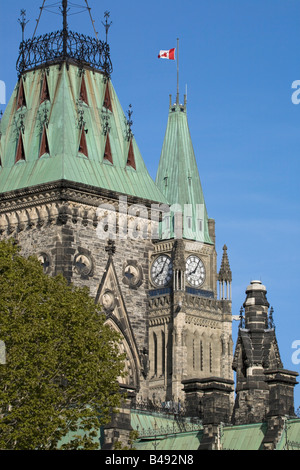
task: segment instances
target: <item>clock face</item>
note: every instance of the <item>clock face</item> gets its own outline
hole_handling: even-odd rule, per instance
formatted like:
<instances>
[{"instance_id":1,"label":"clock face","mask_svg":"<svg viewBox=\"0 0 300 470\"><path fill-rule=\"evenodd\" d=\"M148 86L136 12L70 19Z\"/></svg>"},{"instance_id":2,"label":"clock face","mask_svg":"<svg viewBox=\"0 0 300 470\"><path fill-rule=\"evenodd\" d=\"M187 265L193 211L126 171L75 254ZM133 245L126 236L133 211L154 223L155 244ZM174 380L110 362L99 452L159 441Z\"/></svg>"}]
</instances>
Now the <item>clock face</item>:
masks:
<instances>
[{"instance_id":1,"label":"clock face","mask_svg":"<svg viewBox=\"0 0 300 470\"><path fill-rule=\"evenodd\" d=\"M156 259L152 265L151 270L151 279L153 283L155 285L160 287L165 286L169 283L172 278L172 262L170 257L165 255L161 255Z\"/></svg>"},{"instance_id":2,"label":"clock face","mask_svg":"<svg viewBox=\"0 0 300 470\"><path fill-rule=\"evenodd\" d=\"M189 284L193 286L194 287L199 287L204 283L205 277L205 267L202 261L199 257L192 255L187 258L186 263L186 278Z\"/></svg>"}]
</instances>

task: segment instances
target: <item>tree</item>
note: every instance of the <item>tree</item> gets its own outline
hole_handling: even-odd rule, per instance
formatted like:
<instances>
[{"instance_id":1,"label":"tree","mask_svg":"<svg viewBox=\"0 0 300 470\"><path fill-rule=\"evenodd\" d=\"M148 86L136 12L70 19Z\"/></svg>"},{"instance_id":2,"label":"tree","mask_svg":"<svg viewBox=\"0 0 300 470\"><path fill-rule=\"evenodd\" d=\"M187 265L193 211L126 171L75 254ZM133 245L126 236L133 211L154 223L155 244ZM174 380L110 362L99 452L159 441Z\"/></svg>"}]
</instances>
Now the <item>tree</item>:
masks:
<instances>
[{"instance_id":1,"label":"tree","mask_svg":"<svg viewBox=\"0 0 300 470\"><path fill-rule=\"evenodd\" d=\"M122 375L124 357L119 352L120 337L105 324L105 317L101 313L100 308L88 294L88 290L70 285L62 276L52 277L45 275L39 261L33 257L26 259L20 255L19 247L12 241L0 242L0 340L4 341L6 353L6 365L0 365L0 449L14 450L49 449L95 449L99 447L97 436L100 425L110 422L110 411L121 403L117 378Z\"/></svg>"}]
</instances>

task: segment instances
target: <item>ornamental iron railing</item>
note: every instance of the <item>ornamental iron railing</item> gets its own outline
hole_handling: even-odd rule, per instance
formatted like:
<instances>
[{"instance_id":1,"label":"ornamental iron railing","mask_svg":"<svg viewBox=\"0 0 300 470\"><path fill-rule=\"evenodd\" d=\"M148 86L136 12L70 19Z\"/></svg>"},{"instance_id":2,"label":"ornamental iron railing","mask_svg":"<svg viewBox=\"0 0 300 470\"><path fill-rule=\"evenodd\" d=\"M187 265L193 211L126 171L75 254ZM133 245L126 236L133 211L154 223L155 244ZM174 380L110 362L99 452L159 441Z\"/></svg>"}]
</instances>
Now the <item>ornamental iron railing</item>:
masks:
<instances>
[{"instance_id":1,"label":"ornamental iron railing","mask_svg":"<svg viewBox=\"0 0 300 470\"><path fill-rule=\"evenodd\" d=\"M113 69L110 57L110 49L108 43L88 36L67 30L60 30L20 42L19 55L16 66L17 70L20 75L26 71L33 69L42 65L46 66L52 63L61 62L70 60L75 61L81 66L88 66L96 70L103 72L106 76L110 76Z\"/></svg>"}]
</instances>

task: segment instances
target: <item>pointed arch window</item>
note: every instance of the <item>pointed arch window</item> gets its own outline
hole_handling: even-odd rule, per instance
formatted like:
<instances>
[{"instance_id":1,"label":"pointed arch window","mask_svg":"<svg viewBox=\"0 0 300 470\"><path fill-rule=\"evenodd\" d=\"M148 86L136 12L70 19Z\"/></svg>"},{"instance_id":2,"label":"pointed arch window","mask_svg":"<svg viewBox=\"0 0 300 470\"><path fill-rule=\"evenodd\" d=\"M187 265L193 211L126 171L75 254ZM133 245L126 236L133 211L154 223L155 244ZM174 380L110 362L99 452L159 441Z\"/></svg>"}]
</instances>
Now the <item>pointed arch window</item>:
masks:
<instances>
[{"instance_id":1,"label":"pointed arch window","mask_svg":"<svg viewBox=\"0 0 300 470\"><path fill-rule=\"evenodd\" d=\"M18 142L16 154L15 163L19 162L20 161L24 161L26 160L25 155L24 145L22 135L22 134L20 131Z\"/></svg>"},{"instance_id":2,"label":"pointed arch window","mask_svg":"<svg viewBox=\"0 0 300 470\"><path fill-rule=\"evenodd\" d=\"M40 104L41 104L46 101L50 101L50 96L48 84L46 72L44 75L41 92Z\"/></svg>"},{"instance_id":3,"label":"pointed arch window","mask_svg":"<svg viewBox=\"0 0 300 470\"><path fill-rule=\"evenodd\" d=\"M23 107L27 107L25 94L23 80L21 77L20 82L18 94L17 103L17 110Z\"/></svg>"},{"instance_id":4,"label":"pointed arch window","mask_svg":"<svg viewBox=\"0 0 300 470\"><path fill-rule=\"evenodd\" d=\"M109 88L109 83L107 82L105 93L103 105L104 107L112 112L112 105L110 93Z\"/></svg>"},{"instance_id":5,"label":"pointed arch window","mask_svg":"<svg viewBox=\"0 0 300 470\"><path fill-rule=\"evenodd\" d=\"M161 334L162 346L162 375L165 375L165 350L166 346L165 341L165 334L162 330Z\"/></svg>"},{"instance_id":6,"label":"pointed arch window","mask_svg":"<svg viewBox=\"0 0 300 470\"><path fill-rule=\"evenodd\" d=\"M109 134L107 134L105 149L104 154L104 160L108 161L112 164L113 164L113 160L112 155L110 141Z\"/></svg>"},{"instance_id":7,"label":"pointed arch window","mask_svg":"<svg viewBox=\"0 0 300 470\"><path fill-rule=\"evenodd\" d=\"M83 127L81 134L79 146L78 152L88 157L88 152L86 136L86 131Z\"/></svg>"},{"instance_id":8,"label":"pointed arch window","mask_svg":"<svg viewBox=\"0 0 300 470\"><path fill-rule=\"evenodd\" d=\"M158 376L157 375L158 357L157 356L158 351L157 348L157 336L154 332L153 334L153 338L154 350L154 376Z\"/></svg>"},{"instance_id":9,"label":"pointed arch window","mask_svg":"<svg viewBox=\"0 0 300 470\"><path fill-rule=\"evenodd\" d=\"M200 370L203 371L203 343L201 339L200 342Z\"/></svg>"},{"instance_id":10,"label":"pointed arch window","mask_svg":"<svg viewBox=\"0 0 300 470\"><path fill-rule=\"evenodd\" d=\"M82 76L81 86L80 91L80 96L79 98L80 100L88 105L89 104L88 99L86 84L84 76Z\"/></svg>"},{"instance_id":11,"label":"pointed arch window","mask_svg":"<svg viewBox=\"0 0 300 470\"><path fill-rule=\"evenodd\" d=\"M40 148L39 157L39 158L46 154L50 154L49 145L46 129L46 128L44 125L43 131Z\"/></svg>"},{"instance_id":12,"label":"pointed arch window","mask_svg":"<svg viewBox=\"0 0 300 470\"><path fill-rule=\"evenodd\" d=\"M134 153L132 139L130 142L128 155L127 162L127 166L131 167L135 170L136 170L136 166Z\"/></svg>"}]
</instances>

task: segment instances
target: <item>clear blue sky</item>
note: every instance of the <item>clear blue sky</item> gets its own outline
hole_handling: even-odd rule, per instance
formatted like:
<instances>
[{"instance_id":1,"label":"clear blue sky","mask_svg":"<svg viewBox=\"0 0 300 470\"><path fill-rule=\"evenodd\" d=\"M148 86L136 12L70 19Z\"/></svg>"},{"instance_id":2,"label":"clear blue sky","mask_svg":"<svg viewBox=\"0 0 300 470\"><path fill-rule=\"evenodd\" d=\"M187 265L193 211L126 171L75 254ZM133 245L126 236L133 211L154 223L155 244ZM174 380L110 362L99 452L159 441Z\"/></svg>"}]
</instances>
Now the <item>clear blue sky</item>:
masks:
<instances>
[{"instance_id":1,"label":"clear blue sky","mask_svg":"<svg viewBox=\"0 0 300 470\"><path fill-rule=\"evenodd\" d=\"M113 23L109 35L114 70L112 81L124 110L133 105L133 132L151 176L155 178L168 117L169 94L176 95L176 62L157 59L159 50L176 47L176 38L180 37L180 92L182 101L187 85L188 95L188 114L190 129L209 216L216 220L217 250L220 264L223 244L227 244L233 276L233 314L237 315L245 297L245 289L251 280L260 279L268 288L268 300L273 307L278 342L285 368L300 371L300 366L292 363L292 342L300 339L299 317L300 265L300 222L299 218L300 196L299 182L300 106L292 103L292 82L300 79L300 51L299 47L300 27L300 0L169 0L159 1L89 0L96 27L102 37L104 32L102 24L104 11L109 9ZM26 32L27 38L32 35L43 0L15 0L7 3L2 0L0 8L0 80L6 81L8 98L17 80L15 65L21 33L20 27L17 21L21 8L26 8L29 21ZM70 17L70 28L94 36L87 12ZM44 13L38 30L39 34L61 28L61 17L50 13ZM296 407L300 406L300 384L295 393ZM73 3L84 5L83 0L73 0ZM236 339L237 322L233 326ZM48 0L48 5L56 0Z\"/></svg>"}]
</instances>

